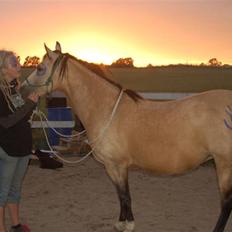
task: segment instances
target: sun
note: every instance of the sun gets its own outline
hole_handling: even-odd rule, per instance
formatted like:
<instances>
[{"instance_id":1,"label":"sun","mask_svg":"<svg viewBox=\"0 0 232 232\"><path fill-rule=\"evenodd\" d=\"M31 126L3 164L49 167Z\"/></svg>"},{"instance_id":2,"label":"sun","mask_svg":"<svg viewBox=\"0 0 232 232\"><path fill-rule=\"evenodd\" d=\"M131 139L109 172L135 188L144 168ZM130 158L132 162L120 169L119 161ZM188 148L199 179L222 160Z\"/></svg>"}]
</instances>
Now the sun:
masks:
<instances>
[{"instance_id":1,"label":"sun","mask_svg":"<svg viewBox=\"0 0 232 232\"><path fill-rule=\"evenodd\" d=\"M85 48L79 49L79 50L75 52L75 49L73 49L74 53L79 59L86 60L86 61L96 63L101 64L101 63L109 65L113 62L113 58L110 55L103 51L103 52L97 47L93 47L91 48Z\"/></svg>"},{"instance_id":2,"label":"sun","mask_svg":"<svg viewBox=\"0 0 232 232\"><path fill-rule=\"evenodd\" d=\"M116 42L111 38L107 35L97 33L99 32L94 32L84 31L84 32L76 34L69 35L68 37L63 38L62 44L63 45L63 50L66 51L80 59L90 62L101 64L101 63L110 65L114 60L115 62L115 57L119 55L118 52L115 52Z\"/></svg>"}]
</instances>

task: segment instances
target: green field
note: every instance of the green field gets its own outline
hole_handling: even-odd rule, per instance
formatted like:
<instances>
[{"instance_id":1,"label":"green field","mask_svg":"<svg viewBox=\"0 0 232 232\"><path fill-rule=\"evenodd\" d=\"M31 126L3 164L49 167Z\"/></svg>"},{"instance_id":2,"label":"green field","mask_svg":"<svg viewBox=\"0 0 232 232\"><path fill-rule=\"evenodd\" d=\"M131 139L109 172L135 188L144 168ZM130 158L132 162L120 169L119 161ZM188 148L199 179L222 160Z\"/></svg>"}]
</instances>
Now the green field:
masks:
<instances>
[{"instance_id":1,"label":"green field","mask_svg":"<svg viewBox=\"0 0 232 232\"><path fill-rule=\"evenodd\" d=\"M200 67L193 67L167 67L145 68L112 68L110 69L113 74L115 81L121 84L125 88L129 88L141 92L199 92L212 89L232 89L232 68Z\"/></svg>"},{"instance_id":2,"label":"green field","mask_svg":"<svg viewBox=\"0 0 232 232\"><path fill-rule=\"evenodd\" d=\"M179 66L167 67L143 68L108 68L112 74L112 79L116 82L120 83L124 88L128 88L136 91L143 92L199 92L212 89L232 89L232 68L214 67ZM31 73L33 69L29 68L23 68L23 79Z\"/></svg>"}]
</instances>

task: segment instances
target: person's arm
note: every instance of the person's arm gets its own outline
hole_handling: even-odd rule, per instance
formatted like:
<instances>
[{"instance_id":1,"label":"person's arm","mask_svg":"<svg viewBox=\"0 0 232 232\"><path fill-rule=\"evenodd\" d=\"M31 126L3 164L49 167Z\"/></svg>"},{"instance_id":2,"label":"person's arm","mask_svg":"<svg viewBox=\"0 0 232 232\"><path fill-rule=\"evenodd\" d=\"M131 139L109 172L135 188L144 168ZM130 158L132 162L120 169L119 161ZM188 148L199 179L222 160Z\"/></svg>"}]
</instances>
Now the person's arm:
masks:
<instances>
[{"instance_id":1,"label":"person's arm","mask_svg":"<svg viewBox=\"0 0 232 232\"><path fill-rule=\"evenodd\" d=\"M22 107L18 108L15 112L6 117L0 117L0 126L6 129L11 127L15 125L20 121L26 117L30 118L29 117L32 113L33 109L35 108L36 104L35 102L29 99L27 99Z\"/></svg>"}]
</instances>

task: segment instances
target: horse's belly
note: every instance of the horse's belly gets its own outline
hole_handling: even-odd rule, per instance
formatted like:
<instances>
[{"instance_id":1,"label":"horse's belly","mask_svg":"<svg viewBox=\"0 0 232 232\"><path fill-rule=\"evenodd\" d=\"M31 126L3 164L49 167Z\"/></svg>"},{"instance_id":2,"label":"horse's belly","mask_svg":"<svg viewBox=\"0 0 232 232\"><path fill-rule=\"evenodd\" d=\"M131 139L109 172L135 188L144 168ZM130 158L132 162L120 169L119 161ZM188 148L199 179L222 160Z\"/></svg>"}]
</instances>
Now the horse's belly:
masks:
<instances>
[{"instance_id":1,"label":"horse's belly","mask_svg":"<svg viewBox=\"0 0 232 232\"><path fill-rule=\"evenodd\" d=\"M197 167L202 163L206 161L208 156L206 154L202 153L198 153L192 154L188 153L180 153L164 154L166 153L160 154L154 154L150 153L152 154L144 154L140 159L135 162L135 165L147 170L154 172L158 174L165 174L170 175L181 174L193 169Z\"/></svg>"}]
</instances>

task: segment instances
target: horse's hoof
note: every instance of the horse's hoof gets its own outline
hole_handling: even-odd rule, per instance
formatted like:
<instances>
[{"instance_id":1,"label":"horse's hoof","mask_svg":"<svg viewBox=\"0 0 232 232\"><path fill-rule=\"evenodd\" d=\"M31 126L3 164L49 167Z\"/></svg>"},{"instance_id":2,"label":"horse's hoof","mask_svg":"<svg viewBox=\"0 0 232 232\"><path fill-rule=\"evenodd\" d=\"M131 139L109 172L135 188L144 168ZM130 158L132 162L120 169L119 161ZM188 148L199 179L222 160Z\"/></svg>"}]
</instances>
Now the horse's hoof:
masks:
<instances>
[{"instance_id":1,"label":"horse's hoof","mask_svg":"<svg viewBox=\"0 0 232 232\"><path fill-rule=\"evenodd\" d=\"M122 232L130 232L134 231L135 227L135 225L134 221L128 222L127 220L125 228L126 229Z\"/></svg>"},{"instance_id":2,"label":"horse's hoof","mask_svg":"<svg viewBox=\"0 0 232 232\"><path fill-rule=\"evenodd\" d=\"M114 227L117 231L122 232L130 232L134 231L135 225L134 221L129 222L127 221L120 221L116 223L115 223Z\"/></svg>"},{"instance_id":3,"label":"horse's hoof","mask_svg":"<svg viewBox=\"0 0 232 232\"><path fill-rule=\"evenodd\" d=\"M114 227L117 231L124 232L124 231L126 227L126 221L118 221L120 222L116 222L114 226Z\"/></svg>"}]
</instances>

